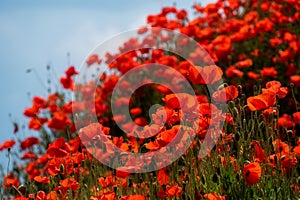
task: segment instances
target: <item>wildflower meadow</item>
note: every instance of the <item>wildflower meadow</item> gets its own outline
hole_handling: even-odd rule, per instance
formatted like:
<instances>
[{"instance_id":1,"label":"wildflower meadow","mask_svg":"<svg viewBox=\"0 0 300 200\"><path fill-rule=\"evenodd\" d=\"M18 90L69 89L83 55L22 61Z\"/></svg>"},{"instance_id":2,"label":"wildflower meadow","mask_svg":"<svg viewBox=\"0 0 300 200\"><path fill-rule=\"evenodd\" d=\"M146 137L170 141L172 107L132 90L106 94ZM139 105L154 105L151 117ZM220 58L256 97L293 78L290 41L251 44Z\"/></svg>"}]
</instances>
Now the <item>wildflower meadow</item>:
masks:
<instances>
[{"instance_id":1,"label":"wildflower meadow","mask_svg":"<svg viewBox=\"0 0 300 200\"><path fill-rule=\"evenodd\" d=\"M300 195L300 39L300 0L219 0L205 5L194 3L192 13L175 6L164 7L155 14L149 14L143 27L120 34L101 44L87 57L82 66L69 66L59 78L60 87L46 96L33 96L31 105L24 109L24 119L29 129L38 133L34 137L29 130L24 139L19 136L19 124L15 122L11 140L0 141L0 155L5 156L11 161L9 169L0 171L0 199L31 200L54 200L58 199L83 200L108 200L201 199L214 200L247 199L299 199Z\"/></svg>"}]
</instances>

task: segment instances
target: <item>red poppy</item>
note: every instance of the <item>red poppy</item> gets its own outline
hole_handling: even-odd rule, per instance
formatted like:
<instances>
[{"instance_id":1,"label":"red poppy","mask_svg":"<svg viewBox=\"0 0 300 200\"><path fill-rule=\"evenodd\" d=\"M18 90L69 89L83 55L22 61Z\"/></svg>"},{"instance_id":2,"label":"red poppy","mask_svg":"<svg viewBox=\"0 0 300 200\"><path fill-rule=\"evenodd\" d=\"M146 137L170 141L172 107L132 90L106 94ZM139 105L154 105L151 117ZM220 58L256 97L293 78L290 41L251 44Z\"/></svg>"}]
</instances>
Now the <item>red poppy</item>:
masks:
<instances>
[{"instance_id":1,"label":"red poppy","mask_svg":"<svg viewBox=\"0 0 300 200\"><path fill-rule=\"evenodd\" d=\"M35 153L31 152L26 152L26 154L25 152L21 158L22 160L29 159L36 159L37 157Z\"/></svg>"},{"instance_id":2,"label":"red poppy","mask_svg":"<svg viewBox=\"0 0 300 200\"><path fill-rule=\"evenodd\" d=\"M249 67L253 65L252 59L245 59L247 60L240 61L236 63L237 67L240 68L245 68Z\"/></svg>"},{"instance_id":3,"label":"red poppy","mask_svg":"<svg viewBox=\"0 0 300 200\"><path fill-rule=\"evenodd\" d=\"M219 102L223 102L232 100L236 98L237 98L238 94L238 90L236 86L232 85L229 86L224 88L213 93L212 97L214 101Z\"/></svg>"},{"instance_id":4,"label":"red poppy","mask_svg":"<svg viewBox=\"0 0 300 200\"><path fill-rule=\"evenodd\" d=\"M40 176L36 176L35 178L34 176L34 180L37 182L46 184L50 183L50 181L49 177L45 176L47 177Z\"/></svg>"},{"instance_id":5,"label":"red poppy","mask_svg":"<svg viewBox=\"0 0 300 200\"><path fill-rule=\"evenodd\" d=\"M121 197L119 200L146 200L146 198L144 196L137 194L133 195L130 195Z\"/></svg>"},{"instance_id":6,"label":"red poppy","mask_svg":"<svg viewBox=\"0 0 300 200\"><path fill-rule=\"evenodd\" d=\"M160 169L157 173L157 180L160 185L165 185L169 182L169 178L170 176L168 172L165 172L169 170L167 169Z\"/></svg>"},{"instance_id":7,"label":"red poppy","mask_svg":"<svg viewBox=\"0 0 300 200\"><path fill-rule=\"evenodd\" d=\"M66 113L59 111L54 113L53 112L53 116L48 122L48 127L56 130L62 130L66 129L66 127L71 125L71 120L69 118Z\"/></svg>"},{"instance_id":8,"label":"red poppy","mask_svg":"<svg viewBox=\"0 0 300 200\"><path fill-rule=\"evenodd\" d=\"M294 126L294 124L293 120L291 116L286 114L284 114L280 117L279 117L278 121L278 125L281 127L288 128L290 128Z\"/></svg>"},{"instance_id":9,"label":"red poppy","mask_svg":"<svg viewBox=\"0 0 300 200\"><path fill-rule=\"evenodd\" d=\"M142 113L142 109L138 107L136 108L131 108L130 110L130 114L134 116L140 115Z\"/></svg>"},{"instance_id":10,"label":"red poppy","mask_svg":"<svg viewBox=\"0 0 300 200\"><path fill-rule=\"evenodd\" d=\"M23 150L31 147L36 144L39 144L40 142L40 140L36 137L32 137L34 136L30 137L29 137L22 141L20 145L22 149Z\"/></svg>"},{"instance_id":11,"label":"red poppy","mask_svg":"<svg viewBox=\"0 0 300 200\"><path fill-rule=\"evenodd\" d=\"M102 188L104 188L112 186L116 183L115 182L113 178L113 176L109 175L111 176L104 177L106 178L102 177L98 178L98 181Z\"/></svg>"},{"instance_id":12,"label":"red poppy","mask_svg":"<svg viewBox=\"0 0 300 200\"><path fill-rule=\"evenodd\" d=\"M295 84L296 87L300 87L300 75L292 75L294 76L290 76L290 82L294 84Z\"/></svg>"},{"instance_id":13,"label":"red poppy","mask_svg":"<svg viewBox=\"0 0 300 200\"><path fill-rule=\"evenodd\" d=\"M260 78L259 74L258 74L254 72L251 71L247 73L248 78L251 79L258 80Z\"/></svg>"},{"instance_id":14,"label":"red poppy","mask_svg":"<svg viewBox=\"0 0 300 200\"><path fill-rule=\"evenodd\" d=\"M126 178L132 173L125 171L124 172L124 168L122 171L122 168L118 168L116 171L116 176L120 178Z\"/></svg>"},{"instance_id":15,"label":"red poppy","mask_svg":"<svg viewBox=\"0 0 300 200\"><path fill-rule=\"evenodd\" d=\"M16 177L12 174L9 174L4 177L4 181L3 186L6 188L10 188L11 186L12 185L16 187L20 186L19 185L19 180L18 178L14 178Z\"/></svg>"},{"instance_id":16,"label":"red poppy","mask_svg":"<svg viewBox=\"0 0 300 200\"><path fill-rule=\"evenodd\" d=\"M73 178L67 178L63 180L60 180L59 184L63 187L63 189L67 190L70 189L74 191L80 188L80 184Z\"/></svg>"},{"instance_id":17,"label":"red poppy","mask_svg":"<svg viewBox=\"0 0 300 200\"><path fill-rule=\"evenodd\" d=\"M0 144L0 151L4 150L2 149L7 149L11 148L16 144L15 140L7 140L2 144Z\"/></svg>"},{"instance_id":18,"label":"red poppy","mask_svg":"<svg viewBox=\"0 0 300 200\"><path fill-rule=\"evenodd\" d=\"M264 77L271 77L276 78L277 74L278 74L275 68L273 67L264 67L261 71L261 75Z\"/></svg>"},{"instance_id":19,"label":"red poppy","mask_svg":"<svg viewBox=\"0 0 300 200\"><path fill-rule=\"evenodd\" d=\"M60 79L61 85L62 83L63 88L73 90L74 88L74 83L73 78L69 77L63 77Z\"/></svg>"},{"instance_id":20,"label":"red poppy","mask_svg":"<svg viewBox=\"0 0 300 200\"><path fill-rule=\"evenodd\" d=\"M251 142L251 145L254 149L255 157L256 161L260 162L264 162L266 159L267 158L265 152L261 146L259 142L254 140L254 141Z\"/></svg>"},{"instance_id":21,"label":"red poppy","mask_svg":"<svg viewBox=\"0 0 300 200\"><path fill-rule=\"evenodd\" d=\"M266 83L266 89L263 88L262 91L262 93L268 93L276 95L277 94L279 98L283 98L287 95L288 91L288 88L286 87L281 87L281 83L278 81L270 81Z\"/></svg>"},{"instance_id":22,"label":"red poppy","mask_svg":"<svg viewBox=\"0 0 300 200\"><path fill-rule=\"evenodd\" d=\"M296 112L294 113L293 114L293 119L295 124L299 124L300 122L300 112Z\"/></svg>"},{"instance_id":23,"label":"red poppy","mask_svg":"<svg viewBox=\"0 0 300 200\"><path fill-rule=\"evenodd\" d=\"M166 95L163 99L163 100L166 104L166 106L174 110L181 109L184 114L188 119L198 117L193 115L197 115L198 105L198 103L197 98L189 94L185 93L175 93L177 94L172 94Z\"/></svg>"},{"instance_id":24,"label":"red poppy","mask_svg":"<svg viewBox=\"0 0 300 200\"><path fill-rule=\"evenodd\" d=\"M261 110L267 108L271 107L276 103L276 99L275 95L267 93L264 93L259 95L247 98L247 104L251 111Z\"/></svg>"},{"instance_id":25,"label":"red poppy","mask_svg":"<svg viewBox=\"0 0 300 200\"><path fill-rule=\"evenodd\" d=\"M37 117L38 116L31 118L31 119L28 123L28 127L31 129L36 130L40 130L40 128L41 128L43 124L47 122L47 118Z\"/></svg>"},{"instance_id":26,"label":"red poppy","mask_svg":"<svg viewBox=\"0 0 300 200\"><path fill-rule=\"evenodd\" d=\"M237 77L242 77L244 73L238 69L234 66L231 66L227 68L225 73L228 78Z\"/></svg>"},{"instance_id":27,"label":"red poppy","mask_svg":"<svg viewBox=\"0 0 300 200\"><path fill-rule=\"evenodd\" d=\"M70 66L65 72L66 76L69 77L74 76L72 75L77 75L78 73L75 69L75 67L74 66Z\"/></svg>"},{"instance_id":28,"label":"red poppy","mask_svg":"<svg viewBox=\"0 0 300 200\"><path fill-rule=\"evenodd\" d=\"M195 84L213 84L220 80L222 78L223 72L221 68L217 66L211 65L209 66L200 67L198 66L191 66L187 71L187 76L190 81Z\"/></svg>"},{"instance_id":29,"label":"red poppy","mask_svg":"<svg viewBox=\"0 0 300 200\"><path fill-rule=\"evenodd\" d=\"M210 200L226 200L225 196L221 196L216 193L208 193L210 194L205 194L204 197L205 199Z\"/></svg>"},{"instance_id":30,"label":"red poppy","mask_svg":"<svg viewBox=\"0 0 300 200\"><path fill-rule=\"evenodd\" d=\"M100 63L101 65L101 61L102 61L97 54L94 54L90 55L86 61L86 63L88 67L96 63L99 65Z\"/></svg>"},{"instance_id":31,"label":"red poppy","mask_svg":"<svg viewBox=\"0 0 300 200\"><path fill-rule=\"evenodd\" d=\"M46 169L48 173L52 176L55 176L59 174L69 175L73 173L74 171L74 164L73 160L68 157L65 157L61 158L53 158L47 162Z\"/></svg>"},{"instance_id":32,"label":"red poppy","mask_svg":"<svg viewBox=\"0 0 300 200\"><path fill-rule=\"evenodd\" d=\"M259 163L258 162L254 162L246 165L244 165L244 169L243 173L245 181L248 186L250 186L258 182L261 176L261 168Z\"/></svg>"},{"instance_id":33,"label":"red poppy","mask_svg":"<svg viewBox=\"0 0 300 200\"><path fill-rule=\"evenodd\" d=\"M176 197L180 196L182 189L182 188L177 185L172 186L168 185L167 185L165 189L165 190L161 187L160 191L158 193L158 197L163 199L167 197L173 197L178 196Z\"/></svg>"},{"instance_id":34,"label":"red poppy","mask_svg":"<svg viewBox=\"0 0 300 200\"><path fill-rule=\"evenodd\" d=\"M155 142L150 142L146 144L145 145L146 148L151 151L155 151L159 149L160 149L160 145L156 142L158 141L153 141Z\"/></svg>"},{"instance_id":35,"label":"red poppy","mask_svg":"<svg viewBox=\"0 0 300 200\"><path fill-rule=\"evenodd\" d=\"M33 99L33 105L37 107L38 109L42 108L46 108L47 107L47 103L45 99L41 97L37 96L36 95Z\"/></svg>"},{"instance_id":36,"label":"red poppy","mask_svg":"<svg viewBox=\"0 0 300 200\"><path fill-rule=\"evenodd\" d=\"M290 151L290 149L289 145L284 142L283 142L279 139L277 139L273 141L273 146L275 150L275 153L279 155L279 157L282 155L288 155Z\"/></svg>"},{"instance_id":37,"label":"red poppy","mask_svg":"<svg viewBox=\"0 0 300 200\"><path fill-rule=\"evenodd\" d=\"M37 108L34 104L33 106L24 110L23 114L28 117L35 117L39 111L38 106Z\"/></svg>"}]
</instances>

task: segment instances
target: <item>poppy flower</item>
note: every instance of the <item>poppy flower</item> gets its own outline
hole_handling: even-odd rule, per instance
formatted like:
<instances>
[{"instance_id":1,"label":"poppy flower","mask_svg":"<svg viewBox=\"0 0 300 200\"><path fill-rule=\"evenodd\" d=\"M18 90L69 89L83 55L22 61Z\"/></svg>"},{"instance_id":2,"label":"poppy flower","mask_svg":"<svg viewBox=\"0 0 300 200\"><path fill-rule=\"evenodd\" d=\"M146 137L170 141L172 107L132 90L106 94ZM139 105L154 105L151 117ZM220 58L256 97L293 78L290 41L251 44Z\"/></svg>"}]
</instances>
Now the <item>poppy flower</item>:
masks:
<instances>
[{"instance_id":1,"label":"poppy flower","mask_svg":"<svg viewBox=\"0 0 300 200\"><path fill-rule=\"evenodd\" d=\"M142 109L138 107L136 108L131 108L130 110L130 114L134 116L140 115L142 113Z\"/></svg>"},{"instance_id":2,"label":"poppy flower","mask_svg":"<svg viewBox=\"0 0 300 200\"><path fill-rule=\"evenodd\" d=\"M54 141L54 142L50 144L47 150L47 153L49 157L65 157L70 152L70 148L69 144L65 141L65 138L59 138Z\"/></svg>"},{"instance_id":3,"label":"poppy flower","mask_svg":"<svg viewBox=\"0 0 300 200\"><path fill-rule=\"evenodd\" d=\"M11 186L12 185L16 187L20 186L19 185L19 180L18 178L14 178L16 177L12 174L9 174L5 176L3 180L4 180L3 186L6 188L10 188Z\"/></svg>"},{"instance_id":4,"label":"poppy flower","mask_svg":"<svg viewBox=\"0 0 300 200\"><path fill-rule=\"evenodd\" d=\"M258 80L260 78L259 74L258 74L254 72L251 71L247 73L248 78L251 79Z\"/></svg>"},{"instance_id":5,"label":"poppy flower","mask_svg":"<svg viewBox=\"0 0 300 200\"><path fill-rule=\"evenodd\" d=\"M169 177L170 177L169 173L165 172L169 170L165 169L167 170L163 169L160 169L157 173L157 180L160 186L161 185L166 185L169 181Z\"/></svg>"},{"instance_id":6,"label":"poppy flower","mask_svg":"<svg viewBox=\"0 0 300 200\"><path fill-rule=\"evenodd\" d=\"M276 78L276 77L278 73L274 67L264 67L261 71L261 75L264 77L271 77Z\"/></svg>"},{"instance_id":7,"label":"poppy flower","mask_svg":"<svg viewBox=\"0 0 300 200\"><path fill-rule=\"evenodd\" d=\"M150 142L146 144L145 145L146 148L151 151L155 151L159 149L160 149L160 145L156 142L158 141L153 141L155 142Z\"/></svg>"},{"instance_id":8,"label":"poppy flower","mask_svg":"<svg viewBox=\"0 0 300 200\"><path fill-rule=\"evenodd\" d=\"M250 186L258 182L261 176L261 167L259 163L258 162L254 162L249 164L244 165L244 169L243 173L245 181L248 186Z\"/></svg>"},{"instance_id":9,"label":"poppy flower","mask_svg":"<svg viewBox=\"0 0 300 200\"><path fill-rule=\"evenodd\" d=\"M231 66L227 68L225 72L225 73L228 78L237 77L242 77L244 73L238 69L234 66Z\"/></svg>"},{"instance_id":10,"label":"poppy flower","mask_svg":"<svg viewBox=\"0 0 300 200\"><path fill-rule=\"evenodd\" d=\"M41 128L43 124L47 122L47 118L39 117L35 116L37 117L30 118L32 119L28 122L28 127L33 130L40 130L40 128Z\"/></svg>"},{"instance_id":11,"label":"poppy flower","mask_svg":"<svg viewBox=\"0 0 300 200\"><path fill-rule=\"evenodd\" d=\"M121 197L119 200L146 200L146 198L144 196L137 194L133 195L130 195Z\"/></svg>"},{"instance_id":12,"label":"poppy flower","mask_svg":"<svg viewBox=\"0 0 300 200\"><path fill-rule=\"evenodd\" d=\"M29 159L36 159L37 157L35 153L31 152L26 152L26 154L25 152L21 158L22 160Z\"/></svg>"},{"instance_id":13,"label":"poppy flower","mask_svg":"<svg viewBox=\"0 0 300 200\"><path fill-rule=\"evenodd\" d=\"M296 87L300 87L300 75L292 75L294 76L290 76L290 82L295 84Z\"/></svg>"},{"instance_id":14,"label":"poppy flower","mask_svg":"<svg viewBox=\"0 0 300 200\"><path fill-rule=\"evenodd\" d=\"M126 178L132 173L122 170L122 168L118 168L116 171L116 176L120 178Z\"/></svg>"},{"instance_id":15,"label":"poppy flower","mask_svg":"<svg viewBox=\"0 0 300 200\"><path fill-rule=\"evenodd\" d=\"M40 142L40 140L36 137L33 136L29 137L22 141L20 145L22 149L23 150L31 147L36 144L39 144Z\"/></svg>"},{"instance_id":16,"label":"poppy flower","mask_svg":"<svg viewBox=\"0 0 300 200\"><path fill-rule=\"evenodd\" d=\"M273 146L276 154L279 154L279 156L284 155L288 155L290 151L290 149L289 145L284 142L283 142L279 139L277 139L273 141Z\"/></svg>"},{"instance_id":17,"label":"poppy flower","mask_svg":"<svg viewBox=\"0 0 300 200\"><path fill-rule=\"evenodd\" d=\"M182 188L177 185L172 186L168 185L167 185L164 190L161 186L160 192L159 190L158 195L158 197L163 199L167 197L173 197L178 196L176 197L180 196L182 189Z\"/></svg>"},{"instance_id":18,"label":"poppy flower","mask_svg":"<svg viewBox=\"0 0 300 200\"><path fill-rule=\"evenodd\" d=\"M102 188L106 188L107 187L112 186L116 183L115 182L113 178L113 176L109 176L105 177L106 178L102 177L98 178L98 181Z\"/></svg>"},{"instance_id":19,"label":"poppy flower","mask_svg":"<svg viewBox=\"0 0 300 200\"><path fill-rule=\"evenodd\" d=\"M236 98L237 98L238 94L238 90L236 86L232 85L229 86L221 89L213 93L212 97L214 101L219 102L224 102L232 100Z\"/></svg>"},{"instance_id":20,"label":"poppy flower","mask_svg":"<svg viewBox=\"0 0 300 200\"><path fill-rule=\"evenodd\" d=\"M93 54L91 55L90 55L86 61L86 63L88 67L96 63L99 64L101 64L101 60L102 61L97 54Z\"/></svg>"},{"instance_id":21,"label":"poppy flower","mask_svg":"<svg viewBox=\"0 0 300 200\"><path fill-rule=\"evenodd\" d=\"M177 94L172 94L166 95L163 99L163 100L166 104L166 106L174 110L181 109L183 113L187 119L195 118L197 117L198 103L197 98L189 94L185 93L175 93Z\"/></svg>"},{"instance_id":22,"label":"poppy flower","mask_svg":"<svg viewBox=\"0 0 300 200\"><path fill-rule=\"evenodd\" d=\"M241 61L237 62L236 64L238 68L245 68L249 67L253 65L252 59L248 58L250 59L248 59Z\"/></svg>"},{"instance_id":23,"label":"poppy flower","mask_svg":"<svg viewBox=\"0 0 300 200\"><path fill-rule=\"evenodd\" d=\"M48 200L46 193L43 191L39 191L38 190L37 195L35 199L36 200L46 200L44 199Z\"/></svg>"},{"instance_id":24,"label":"poppy flower","mask_svg":"<svg viewBox=\"0 0 300 200\"><path fill-rule=\"evenodd\" d=\"M295 124L299 124L300 122L300 112L296 112L294 113L293 114L293 119Z\"/></svg>"},{"instance_id":25,"label":"poppy flower","mask_svg":"<svg viewBox=\"0 0 300 200\"><path fill-rule=\"evenodd\" d=\"M68 189L70 189L74 191L80 188L80 184L73 178L67 178L63 180L58 181L60 182L59 183L63 188L67 190Z\"/></svg>"},{"instance_id":26,"label":"poppy flower","mask_svg":"<svg viewBox=\"0 0 300 200\"><path fill-rule=\"evenodd\" d=\"M294 124L293 120L291 116L286 114L284 114L280 117L279 117L278 121L278 125L281 127L288 128L290 128L294 126Z\"/></svg>"},{"instance_id":27,"label":"poppy flower","mask_svg":"<svg viewBox=\"0 0 300 200\"><path fill-rule=\"evenodd\" d=\"M255 158L257 161L258 162L264 162L266 159L267 158L265 152L261 146L259 142L254 140L254 141L251 142L251 146L254 148Z\"/></svg>"},{"instance_id":28,"label":"poppy flower","mask_svg":"<svg viewBox=\"0 0 300 200\"><path fill-rule=\"evenodd\" d=\"M53 116L48 122L48 127L56 130L64 130L67 126L71 125L71 121L66 113L62 112L63 111L59 111L54 113L53 112Z\"/></svg>"},{"instance_id":29,"label":"poppy flower","mask_svg":"<svg viewBox=\"0 0 300 200\"><path fill-rule=\"evenodd\" d=\"M38 106L37 108L34 104L32 107L28 108L25 109L23 113L25 116L30 117L35 117L39 111Z\"/></svg>"},{"instance_id":30,"label":"poppy flower","mask_svg":"<svg viewBox=\"0 0 300 200\"><path fill-rule=\"evenodd\" d=\"M2 144L0 144L0 151L4 150L2 149L7 149L11 148L16 144L15 140L7 140Z\"/></svg>"},{"instance_id":31,"label":"poppy flower","mask_svg":"<svg viewBox=\"0 0 300 200\"><path fill-rule=\"evenodd\" d=\"M251 111L253 111L265 109L271 107L276 103L276 99L275 95L267 93L264 93L259 95L247 98L247 104Z\"/></svg>"},{"instance_id":32,"label":"poppy flower","mask_svg":"<svg viewBox=\"0 0 300 200\"><path fill-rule=\"evenodd\" d=\"M187 76L190 81L195 84L205 84L203 85L209 84L213 84L220 80L222 78L223 72L221 68L217 66L211 65L209 66L200 67L198 66L194 66L190 67L187 71Z\"/></svg>"},{"instance_id":33,"label":"poppy flower","mask_svg":"<svg viewBox=\"0 0 300 200\"><path fill-rule=\"evenodd\" d=\"M286 87L281 87L281 83L278 81L270 81L266 83L266 89L264 88L262 89L262 93L268 93L276 95L277 94L279 98L283 98L287 95L288 91L288 88Z\"/></svg>"},{"instance_id":34,"label":"poppy flower","mask_svg":"<svg viewBox=\"0 0 300 200\"><path fill-rule=\"evenodd\" d=\"M34 176L34 180L37 182L46 184L50 183L50 181L49 177L45 176L47 177L40 176L36 176L35 178Z\"/></svg>"},{"instance_id":35,"label":"poppy flower","mask_svg":"<svg viewBox=\"0 0 300 200\"><path fill-rule=\"evenodd\" d=\"M204 197L206 200L226 200L225 196L221 196L216 193L208 193L210 194L205 194Z\"/></svg>"},{"instance_id":36,"label":"poppy flower","mask_svg":"<svg viewBox=\"0 0 300 200\"><path fill-rule=\"evenodd\" d=\"M69 77L61 77L60 80L61 85L62 83L63 88L73 90L74 88L74 83L73 78Z\"/></svg>"},{"instance_id":37,"label":"poppy flower","mask_svg":"<svg viewBox=\"0 0 300 200\"><path fill-rule=\"evenodd\" d=\"M78 71L76 71L74 66L70 66L65 72L66 76L69 77L74 76L72 75L77 75L78 73Z\"/></svg>"}]
</instances>

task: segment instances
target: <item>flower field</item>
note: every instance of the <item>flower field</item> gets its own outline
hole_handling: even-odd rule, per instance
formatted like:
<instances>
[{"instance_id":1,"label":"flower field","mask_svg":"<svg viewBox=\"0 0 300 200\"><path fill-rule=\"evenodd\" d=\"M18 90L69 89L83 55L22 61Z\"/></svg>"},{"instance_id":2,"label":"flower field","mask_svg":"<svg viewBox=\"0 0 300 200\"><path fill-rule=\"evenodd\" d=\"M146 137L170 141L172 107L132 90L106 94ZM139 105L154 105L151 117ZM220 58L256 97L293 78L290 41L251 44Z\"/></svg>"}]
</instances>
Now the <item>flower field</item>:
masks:
<instances>
[{"instance_id":1,"label":"flower field","mask_svg":"<svg viewBox=\"0 0 300 200\"><path fill-rule=\"evenodd\" d=\"M15 122L11 140L0 141L0 154L14 161L8 170L2 170L0 174L0 199L30 200L83 199L97 200L198 199L218 200L241 199L299 199L300 195L300 20L300 0L220 0L205 5L192 4L193 14L189 15L187 10L174 7L165 7L157 14L148 15L145 26L126 35L133 35L118 45L117 53L108 51L101 56L104 44L88 56L83 66L70 66L60 78L61 88L47 96L35 96L24 112L29 129L38 132L38 137L27 133L26 139L19 139L19 125Z\"/></svg>"}]
</instances>

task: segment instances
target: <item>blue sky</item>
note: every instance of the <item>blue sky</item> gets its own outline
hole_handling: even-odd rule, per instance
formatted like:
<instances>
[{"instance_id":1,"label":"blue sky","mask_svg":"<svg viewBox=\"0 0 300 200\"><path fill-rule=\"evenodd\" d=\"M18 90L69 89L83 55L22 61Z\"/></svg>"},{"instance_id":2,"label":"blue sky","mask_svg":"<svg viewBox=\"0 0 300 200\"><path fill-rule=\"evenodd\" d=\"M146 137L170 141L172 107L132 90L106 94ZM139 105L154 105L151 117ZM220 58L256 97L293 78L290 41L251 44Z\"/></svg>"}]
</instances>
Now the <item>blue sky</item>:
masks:
<instances>
[{"instance_id":1,"label":"blue sky","mask_svg":"<svg viewBox=\"0 0 300 200\"><path fill-rule=\"evenodd\" d=\"M12 122L8 113L12 114L12 120L16 121L20 124L27 124L27 119L22 116L23 110L31 105L31 98L36 95L47 97L47 91L43 85L47 85L47 79L51 79L53 84L58 84L56 75L62 76L65 69L71 64L78 68L90 51L94 49L98 44L121 32L138 28L146 23L146 15L158 13L163 6L172 6L175 0L154 0L150 1L132 0L115 0L111 1L97 0L82 1L76 0L26 1L17 0L13 1L4 0L0 2L0 77L1 75L0 84L1 100L0 109L0 143L2 143L7 139L23 139L28 136L36 133L25 130L14 135ZM194 4L195 0L177 0L176 4L178 8L183 8L188 9ZM6 152L0 152L0 163L6 166L4 157ZM34 68L35 73L26 73L26 69ZM46 66L50 65L53 70L47 73ZM68 63L67 55L68 51L70 54L70 63ZM209 0L199 1L203 4Z\"/></svg>"}]
</instances>

